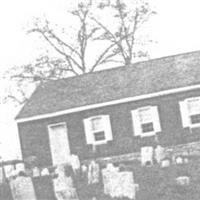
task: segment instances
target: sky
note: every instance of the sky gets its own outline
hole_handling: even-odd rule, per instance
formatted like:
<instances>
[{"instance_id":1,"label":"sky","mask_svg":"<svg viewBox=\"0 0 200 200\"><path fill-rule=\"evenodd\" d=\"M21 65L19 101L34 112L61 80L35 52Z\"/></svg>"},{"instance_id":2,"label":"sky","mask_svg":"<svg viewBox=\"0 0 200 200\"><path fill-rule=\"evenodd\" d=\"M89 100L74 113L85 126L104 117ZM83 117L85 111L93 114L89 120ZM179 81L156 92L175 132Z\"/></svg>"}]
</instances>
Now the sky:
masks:
<instances>
[{"instance_id":1,"label":"sky","mask_svg":"<svg viewBox=\"0 0 200 200\"><path fill-rule=\"evenodd\" d=\"M19 1L9 0L4 1L0 1L0 75L13 66L28 63L38 56L42 54L45 50L42 46L41 42L38 38L26 33L27 29L34 17L46 17L55 23L63 23L67 22L66 15L66 10L70 8L69 0L17 0ZM159 57L197 50L200 50L200 30L199 26L200 14L199 10L200 6L200 0L151 0L155 6L157 14L148 25L148 29L151 39L157 41L149 47L149 51L151 58ZM14 122L13 118L18 110L10 105L4 105L0 104L0 155L5 159L11 159L16 157L20 157L20 151L16 125ZM3 95L6 84L0 79L0 95Z\"/></svg>"}]
</instances>

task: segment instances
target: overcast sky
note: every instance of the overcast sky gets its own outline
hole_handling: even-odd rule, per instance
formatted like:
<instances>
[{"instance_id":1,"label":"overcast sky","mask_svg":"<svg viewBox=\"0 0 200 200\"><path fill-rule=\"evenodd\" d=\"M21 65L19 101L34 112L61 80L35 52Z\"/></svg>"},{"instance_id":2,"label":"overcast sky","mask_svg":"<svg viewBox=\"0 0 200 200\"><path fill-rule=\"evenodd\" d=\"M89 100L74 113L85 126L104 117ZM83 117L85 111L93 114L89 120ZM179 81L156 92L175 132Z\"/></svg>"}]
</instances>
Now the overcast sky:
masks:
<instances>
[{"instance_id":1,"label":"overcast sky","mask_svg":"<svg viewBox=\"0 0 200 200\"><path fill-rule=\"evenodd\" d=\"M33 17L40 17L45 16L56 23L62 22L66 20L65 15L66 9L70 8L69 0L8 0L4 1L0 1L0 29L1 27L0 36L0 74L2 74L5 70L14 65L18 65L29 62L38 56L44 50L41 50L39 40L32 36L26 34L26 30ZM150 47L150 54L152 58L175 54L195 50L200 50L200 30L199 26L200 14L199 10L200 8L200 0L152 0L158 13L150 24L149 28L152 38L158 42ZM0 139L2 139L4 150L4 154L5 159L12 157L16 155L16 148L19 149L17 135L15 129L14 123L11 123L11 119L15 113L11 107L0 105ZM0 96L1 92L5 86L1 82Z\"/></svg>"}]
</instances>

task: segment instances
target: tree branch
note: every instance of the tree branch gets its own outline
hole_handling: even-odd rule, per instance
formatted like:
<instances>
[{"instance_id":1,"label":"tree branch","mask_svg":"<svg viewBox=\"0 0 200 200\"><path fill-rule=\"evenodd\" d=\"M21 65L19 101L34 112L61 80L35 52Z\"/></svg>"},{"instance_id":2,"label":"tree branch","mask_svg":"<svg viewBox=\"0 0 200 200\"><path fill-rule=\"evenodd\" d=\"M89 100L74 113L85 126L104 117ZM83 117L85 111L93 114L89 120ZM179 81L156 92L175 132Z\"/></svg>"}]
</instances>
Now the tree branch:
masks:
<instances>
[{"instance_id":1,"label":"tree branch","mask_svg":"<svg viewBox=\"0 0 200 200\"><path fill-rule=\"evenodd\" d=\"M81 57L81 56L79 52L74 48L70 45L66 43L57 36L51 31L48 33L51 34L53 38L57 40L58 42L59 43L63 45L69 49L70 49L72 53L76 53L76 54L80 59Z\"/></svg>"},{"instance_id":2,"label":"tree branch","mask_svg":"<svg viewBox=\"0 0 200 200\"><path fill-rule=\"evenodd\" d=\"M79 65L76 61L76 60L72 58L73 57L63 52L53 44L50 40L45 34L41 32L46 41L59 53L64 56L67 60L71 60L80 70L82 70L82 66Z\"/></svg>"},{"instance_id":3,"label":"tree branch","mask_svg":"<svg viewBox=\"0 0 200 200\"><path fill-rule=\"evenodd\" d=\"M128 29L125 24L124 17L125 13L123 13L122 6L122 2L121 4L120 0L117 0L117 10L119 13L119 17L121 21L121 26L122 30L124 33L125 37L124 37L126 42L127 48L128 46L128 51L126 59L127 64L130 64L132 52L132 49L128 39L129 36L128 35L127 29ZM120 35L121 37L123 36L121 35Z\"/></svg>"},{"instance_id":4,"label":"tree branch","mask_svg":"<svg viewBox=\"0 0 200 200\"><path fill-rule=\"evenodd\" d=\"M107 54L105 53L108 53L111 48L115 46L115 44L111 44L111 45L104 50L104 51L99 57L92 67L90 71L91 72L93 72L96 67L102 62L103 59L104 61L104 63L107 58L105 59L102 58Z\"/></svg>"},{"instance_id":5,"label":"tree branch","mask_svg":"<svg viewBox=\"0 0 200 200\"><path fill-rule=\"evenodd\" d=\"M93 17L94 18L90 18L93 20L101 27L108 33L109 33L109 34L112 38L114 40L110 40L110 41L115 43L119 48L120 49L120 53L121 53L125 61L126 59L126 55L123 48L121 44L122 39L121 38L118 42L116 39L115 35L105 26L100 22L98 21Z\"/></svg>"},{"instance_id":6,"label":"tree branch","mask_svg":"<svg viewBox=\"0 0 200 200\"><path fill-rule=\"evenodd\" d=\"M16 102L17 102L17 104L21 105L25 103L28 99L29 98L24 97L24 99L23 100L19 100L16 96L10 94L8 95L7 96L5 100L6 102L6 99L11 99Z\"/></svg>"}]
</instances>

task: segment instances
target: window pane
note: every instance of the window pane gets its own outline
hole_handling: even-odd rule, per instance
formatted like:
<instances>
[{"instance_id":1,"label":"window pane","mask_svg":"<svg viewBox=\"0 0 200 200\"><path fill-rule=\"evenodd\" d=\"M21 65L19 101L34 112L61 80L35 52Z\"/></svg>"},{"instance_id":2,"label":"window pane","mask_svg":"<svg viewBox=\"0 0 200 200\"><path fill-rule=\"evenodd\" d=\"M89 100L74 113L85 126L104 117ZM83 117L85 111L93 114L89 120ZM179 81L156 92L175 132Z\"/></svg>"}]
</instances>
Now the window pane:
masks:
<instances>
[{"instance_id":1,"label":"window pane","mask_svg":"<svg viewBox=\"0 0 200 200\"><path fill-rule=\"evenodd\" d=\"M98 117L91 119L92 129L92 131L96 131L101 130L104 128L103 125L103 121L101 117Z\"/></svg>"},{"instance_id":2,"label":"window pane","mask_svg":"<svg viewBox=\"0 0 200 200\"><path fill-rule=\"evenodd\" d=\"M139 115L140 121L141 123L145 123L152 122L152 115L151 108L143 108L145 109L140 109L139 111Z\"/></svg>"},{"instance_id":3,"label":"window pane","mask_svg":"<svg viewBox=\"0 0 200 200\"><path fill-rule=\"evenodd\" d=\"M188 108L189 114L200 114L200 103L199 99L192 99L188 101Z\"/></svg>"},{"instance_id":4,"label":"window pane","mask_svg":"<svg viewBox=\"0 0 200 200\"><path fill-rule=\"evenodd\" d=\"M153 132L154 130L152 121L151 123L147 123L141 124L142 132L144 133L149 132Z\"/></svg>"},{"instance_id":5,"label":"window pane","mask_svg":"<svg viewBox=\"0 0 200 200\"><path fill-rule=\"evenodd\" d=\"M94 133L94 137L95 141L98 141L105 140L105 132L103 131L99 132Z\"/></svg>"},{"instance_id":6,"label":"window pane","mask_svg":"<svg viewBox=\"0 0 200 200\"><path fill-rule=\"evenodd\" d=\"M200 123L200 114L195 114L197 115L191 115L190 117L191 119L191 123L194 124Z\"/></svg>"}]
</instances>

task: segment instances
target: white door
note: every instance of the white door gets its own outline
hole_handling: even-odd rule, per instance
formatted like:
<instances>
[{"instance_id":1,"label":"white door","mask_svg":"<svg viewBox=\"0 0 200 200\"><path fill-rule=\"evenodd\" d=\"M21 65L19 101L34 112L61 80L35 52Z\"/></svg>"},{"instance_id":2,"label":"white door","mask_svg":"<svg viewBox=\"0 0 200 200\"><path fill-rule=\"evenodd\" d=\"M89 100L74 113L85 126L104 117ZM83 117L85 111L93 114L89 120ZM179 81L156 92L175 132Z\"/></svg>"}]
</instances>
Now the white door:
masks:
<instances>
[{"instance_id":1,"label":"white door","mask_svg":"<svg viewBox=\"0 0 200 200\"><path fill-rule=\"evenodd\" d=\"M56 165L61 164L67 162L68 158L70 154L70 150L69 143L68 139L67 128L65 123L61 123L57 124L51 125L47 128L49 128L49 136L50 146L52 158L53 165Z\"/></svg>"}]
</instances>

